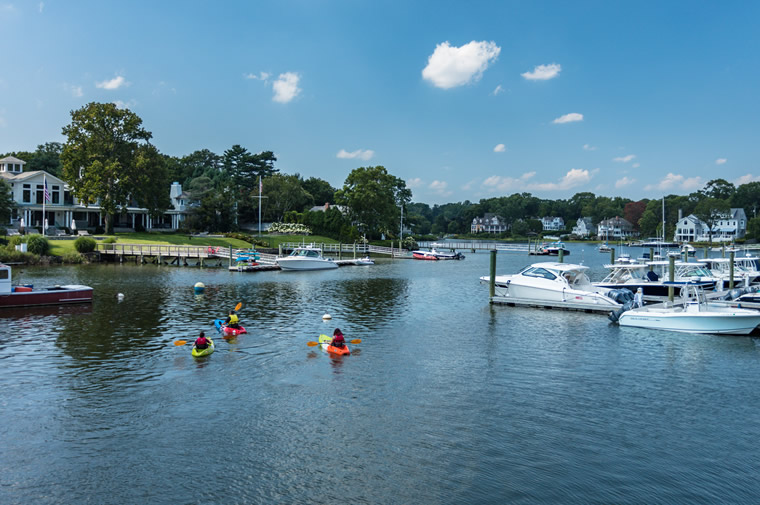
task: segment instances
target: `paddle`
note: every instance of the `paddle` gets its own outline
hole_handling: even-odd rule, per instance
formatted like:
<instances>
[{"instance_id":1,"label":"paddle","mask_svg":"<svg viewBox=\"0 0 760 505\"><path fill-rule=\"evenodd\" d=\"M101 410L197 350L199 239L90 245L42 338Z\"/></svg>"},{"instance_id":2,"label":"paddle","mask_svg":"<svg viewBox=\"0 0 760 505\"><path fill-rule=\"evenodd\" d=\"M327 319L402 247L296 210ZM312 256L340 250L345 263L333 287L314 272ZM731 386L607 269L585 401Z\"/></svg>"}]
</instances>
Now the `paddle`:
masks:
<instances>
[{"instance_id":1,"label":"paddle","mask_svg":"<svg viewBox=\"0 0 760 505\"><path fill-rule=\"evenodd\" d=\"M186 340L175 340L174 343L175 346L182 346L188 343ZM207 340L209 340L208 338Z\"/></svg>"},{"instance_id":2,"label":"paddle","mask_svg":"<svg viewBox=\"0 0 760 505\"><path fill-rule=\"evenodd\" d=\"M311 341L310 341L306 343L308 344L307 345L311 347L316 346L321 344L319 342ZM359 344L362 342L361 339L353 339L347 342L348 343L355 344Z\"/></svg>"},{"instance_id":3,"label":"paddle","mask_svg":"<svg viewBox=\"0 0 760 505\"><path fill-rule=\"evenodd\" d=\"M181 346L187 344L187 340L175 340L174 343L175 346ZM239 311L242 307L242 302L239 302L235 307L234 311ZM221 331L221 328L218 330Z\"/></svg>"}]
</instances>

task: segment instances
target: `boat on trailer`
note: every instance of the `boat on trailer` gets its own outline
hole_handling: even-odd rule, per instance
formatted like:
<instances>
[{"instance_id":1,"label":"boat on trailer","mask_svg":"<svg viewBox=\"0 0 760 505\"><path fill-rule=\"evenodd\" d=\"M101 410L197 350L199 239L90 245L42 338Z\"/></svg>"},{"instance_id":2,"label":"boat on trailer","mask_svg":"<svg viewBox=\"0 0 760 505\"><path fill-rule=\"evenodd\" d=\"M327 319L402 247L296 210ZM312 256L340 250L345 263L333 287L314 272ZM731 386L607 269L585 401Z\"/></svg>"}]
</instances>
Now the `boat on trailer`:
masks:
<instances>
[{"instance_id":1,"label":"boat on trailer","mask_svg":"<svg viewBox=\"0 0 760 505\"><path fill-rule=\"evenodd\" d=\"M57 305L92 302L93 288L88 286L80 285L56 285L48 287L36 288L32 285L12 285L12 271L10 265L0 264L0 307L24 307L48 305Z\"/></svg>"}]
</instances>

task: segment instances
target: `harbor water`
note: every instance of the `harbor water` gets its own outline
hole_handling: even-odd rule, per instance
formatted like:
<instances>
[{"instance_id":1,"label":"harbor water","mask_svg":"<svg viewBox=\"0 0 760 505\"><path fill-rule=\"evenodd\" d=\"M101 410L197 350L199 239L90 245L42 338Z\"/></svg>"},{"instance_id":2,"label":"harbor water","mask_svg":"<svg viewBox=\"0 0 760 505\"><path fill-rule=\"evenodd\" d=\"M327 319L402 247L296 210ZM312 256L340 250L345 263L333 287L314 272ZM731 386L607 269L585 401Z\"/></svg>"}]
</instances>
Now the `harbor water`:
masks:
<instances>
[{"instance_id":1,"label":"harbor water","mask_svg":"<svg viewBox=\"0 0 760 505\"><path fill-rule=\"evenodd\" d=\"M424 261L377 259L377 265L312 272L231 273L225 269L123 264L14 268L14 280L37 285L76 283L94 286L94 303L80 306L0 310L0 504L226 504L241 503L454 504L477 503L677 504L758 503L760 494L758 441L760 437L760 342L757 338L681 334L613 326L604 315L488 305L488 287L477 280L489 272L489 254L465 252L465 261ZM334 357L306 344L338 326L349 339L362 339L350 356ZM566 261L590 265L592 280L601 280L609 255L572 243ZM249 332L227 342L217 334L212 323L242 301L241 322ZM202 330L216 339L216 352L207 358L193 359L188 345L174 346L175 339L193 340ZM543 258L503 252L497 258L497 273L511 273ZM193 293L197 281L206 285L204 294Z\"/></svg>"}]
</instances>

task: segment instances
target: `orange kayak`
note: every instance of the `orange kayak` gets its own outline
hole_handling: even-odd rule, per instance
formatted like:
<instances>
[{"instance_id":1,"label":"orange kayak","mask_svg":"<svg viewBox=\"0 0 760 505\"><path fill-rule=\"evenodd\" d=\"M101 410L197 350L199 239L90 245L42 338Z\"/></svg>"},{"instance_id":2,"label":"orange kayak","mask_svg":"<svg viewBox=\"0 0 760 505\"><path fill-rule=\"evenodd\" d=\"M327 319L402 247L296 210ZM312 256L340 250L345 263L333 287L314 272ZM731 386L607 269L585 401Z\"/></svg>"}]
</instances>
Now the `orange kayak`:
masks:
<instances>
[{"instance_id":1,"label":"orange kayak","mask_svg":"<svg viewBox=\"0 0 760 505\"><path fill-rule=\"evenodd\" d=\"M341 348L332 346L331 343L333 338L323 334L319 336L319 340L321 347L329 353L340 355L347 355L351 353L347 345L345 345Z\"/></svg>"}]
</instances>

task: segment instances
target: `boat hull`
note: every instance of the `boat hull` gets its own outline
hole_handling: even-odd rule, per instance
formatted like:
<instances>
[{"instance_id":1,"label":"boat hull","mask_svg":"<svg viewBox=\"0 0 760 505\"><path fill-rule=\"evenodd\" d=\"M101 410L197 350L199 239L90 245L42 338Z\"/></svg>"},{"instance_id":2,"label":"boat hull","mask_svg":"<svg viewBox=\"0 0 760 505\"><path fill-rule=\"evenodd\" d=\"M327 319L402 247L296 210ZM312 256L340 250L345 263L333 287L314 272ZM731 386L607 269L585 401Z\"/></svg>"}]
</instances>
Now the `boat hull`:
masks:
<instances>
[{"instance_id":1,"label":"boat hull","mask_svg":"<svg viewBox=\"0 0 760 505\"><path fill-rule=\"evenodd\" d=\"M723 334L746 335L751 333L760 323L760 312L740 309L733 309L722 312L707 311L703 312L690 312L671 308L658 310L650 307L628 311L620 315L618 321L621 326L635 327L698 334Z\"/></svg>"},{"instance_id":2,"label":"boat hull","mask_svg":"<svg viewBox=\"0 0 760 505\"><path fill-rule=\"evenodd\" d=\"M319 341L322 349L329 353L337 355L349 355L350 351L347 345L345 345L341 348L335 347L331 345L332 338L324 334L319 336Z\"/></svg>"},{"instance_id":3,"label":"boat hull","mask_svg":"<svg viewBox=\"0 0 760 505\"><path fill-rule=\"evenodd\" d=\"M338 265L330 259L322 259L318 260L314 259L305 259L285 257L277 260L277 264L282 270L291 271L301 271L322 270L338 268Z\"/></svg>"},{"instance_id":4,"label":"boat hull","mask_svg":"<svg viewBox=\"0 0 760 505\"><path fill-rule=\"evenodd\" d=\"M65 285L46 288L33 289L29 291L15 291L11 293L0 294L0 307L18 307L86 303L92 301L93 293L93 289L87 286L73 285Z\"/></svg>"}]
</instances>

